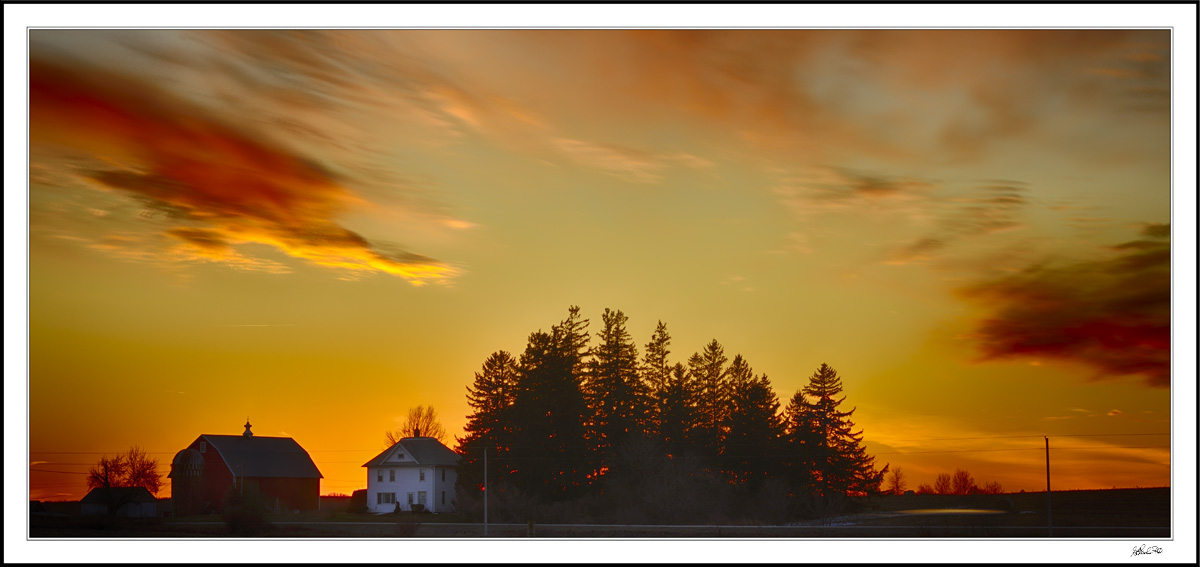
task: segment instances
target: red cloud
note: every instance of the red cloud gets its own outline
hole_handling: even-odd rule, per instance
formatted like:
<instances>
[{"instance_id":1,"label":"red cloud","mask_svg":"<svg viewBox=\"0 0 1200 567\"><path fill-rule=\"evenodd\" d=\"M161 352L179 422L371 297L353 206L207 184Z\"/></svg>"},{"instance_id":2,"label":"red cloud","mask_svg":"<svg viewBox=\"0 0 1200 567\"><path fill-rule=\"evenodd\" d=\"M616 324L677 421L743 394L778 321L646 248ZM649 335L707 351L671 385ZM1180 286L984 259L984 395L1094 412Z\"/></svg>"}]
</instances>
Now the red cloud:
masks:
<instances>
[{"instance_id":1,"label":"red cloud","mask_svg":"<svg viewBox=\"0 0 1200 567\"><path fill-rule=\"evenodd\" d=\"M973 286L961 291L963 296L990 309L992 314L978 323L977 336L984 359L1015 357L1049 357L1083 362L1097 369L1100 377L1140 375L1153 387L1170 387L1170 255L1169 226L1153 225L1144 232L1145 239L1114 247L1115 256L1108 259L1058 268L1034 267L1014 276Z\"/></svg>"},{"instance_id":2,"label":"red cloud","mask_svg":"<svg viewBox=\"0 0 1200 567\"><path fill-rule=\"evenodd\" d=\"M142 197L174 211L172 218L181 224L168 230L167 234L187 244L176 251L213 259L246 260L230 248L241 243L262 243L319 265L359 271L381 271L398 275L415 284L452 275L454 269L428 258L408 252L386 253L363 237L339 225L334 217L357 198L339 184L333 175L314 162L249 133L222 123L207 113L141 80L91 69L69 68L33 59L30 68L30 134L32 143L82 150L112 168L90 174L93 181Z\"/></svg>"}]
</instances>

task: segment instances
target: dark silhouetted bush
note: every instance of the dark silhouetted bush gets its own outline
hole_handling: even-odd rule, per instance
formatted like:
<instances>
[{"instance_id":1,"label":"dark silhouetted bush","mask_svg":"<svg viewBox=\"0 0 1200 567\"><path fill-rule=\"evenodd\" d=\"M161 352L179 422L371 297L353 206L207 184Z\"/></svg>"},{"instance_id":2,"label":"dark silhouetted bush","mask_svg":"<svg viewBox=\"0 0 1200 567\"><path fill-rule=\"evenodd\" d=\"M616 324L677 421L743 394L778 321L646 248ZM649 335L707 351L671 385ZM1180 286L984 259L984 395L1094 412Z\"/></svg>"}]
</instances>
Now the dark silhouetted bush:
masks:
<instances>
[{"instance_id":1,"label":"dark silhouetted bush","mask_svg":"<svg viewBox=\"0 0 1200 567\"><path fill-rule=\"evenodd\" d=\"M367 497L367 489L353 490L347 510L348 513L360 514L364 514L368 512Z\"/></svg>"},{"instance_id":2,"label":"dark silhouetted bush","mask_svg":"<svg viewBox=\"0 0 1200 567\"><path fill-rule=\"evenodd\" d=\"M254 536L270 530L275 527L267 520L265 507L259 499L253 495L243 495L238 491L231 489L226 496L222 517L230 534L238 536Z\"/></svg>"}]
</instances>

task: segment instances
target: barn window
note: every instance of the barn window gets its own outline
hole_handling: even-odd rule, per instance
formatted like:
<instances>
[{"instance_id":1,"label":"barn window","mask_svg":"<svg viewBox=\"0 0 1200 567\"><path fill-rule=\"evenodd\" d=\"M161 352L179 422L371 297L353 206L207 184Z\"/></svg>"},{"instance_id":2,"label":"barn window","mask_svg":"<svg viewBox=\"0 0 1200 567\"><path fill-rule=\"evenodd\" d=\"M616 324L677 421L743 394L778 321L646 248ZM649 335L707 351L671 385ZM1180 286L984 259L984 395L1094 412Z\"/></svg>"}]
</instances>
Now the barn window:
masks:
<instances>
[{"instance_id":1,"label":"barn window","mask_svg":"<svg viewBox=\"0 0 1200 567\"><path fill-rule=\"evenodd\" d=\"M206 442L200 442L199 445L198 449L200 453L205 453L206 451Z\"/></svg>"},{"instance_id":2,"label":"barn window","mask_svg":"<svg viewBox=\"0 0 1200 567\"><path fill-rule=\"evenodd\" d=\"M419 471L419 481L424 482L425 480L425 470L423 469Z\"/></svg>"},{"instance_id":3,"label":"barn window","mask_svg":"<svg viewBox=\"0 0 1200 567\"><path fill-rule=\"evenodd\" d=\"M389 481L395 482L395 470L390 468L389 473Z\"/></svg>"}]
</instances>

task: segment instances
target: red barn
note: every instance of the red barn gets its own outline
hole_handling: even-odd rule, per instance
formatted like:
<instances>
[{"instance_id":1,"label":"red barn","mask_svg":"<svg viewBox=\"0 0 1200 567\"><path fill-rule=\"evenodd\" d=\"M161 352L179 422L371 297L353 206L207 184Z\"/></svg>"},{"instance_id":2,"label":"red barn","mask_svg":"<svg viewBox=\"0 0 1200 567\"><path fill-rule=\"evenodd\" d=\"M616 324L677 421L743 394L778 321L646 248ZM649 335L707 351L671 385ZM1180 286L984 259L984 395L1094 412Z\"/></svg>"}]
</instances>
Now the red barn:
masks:
<instances>
[{"instance_id":1,"label":"red barn","mask_svg":"<svg viewBox=\"0 0 1200 567\"><path fill-rule=\"evenodd\" d=\"M291 437L254 437L248 420L242 435L201 435L189 446L175 455L169 476L172 483L172 504L176 517L220 512L231 491L243 497L254 498L271 508L281 511L320 509L319 486L322 475L306 451Z\"/></svg>"}]
</instances>

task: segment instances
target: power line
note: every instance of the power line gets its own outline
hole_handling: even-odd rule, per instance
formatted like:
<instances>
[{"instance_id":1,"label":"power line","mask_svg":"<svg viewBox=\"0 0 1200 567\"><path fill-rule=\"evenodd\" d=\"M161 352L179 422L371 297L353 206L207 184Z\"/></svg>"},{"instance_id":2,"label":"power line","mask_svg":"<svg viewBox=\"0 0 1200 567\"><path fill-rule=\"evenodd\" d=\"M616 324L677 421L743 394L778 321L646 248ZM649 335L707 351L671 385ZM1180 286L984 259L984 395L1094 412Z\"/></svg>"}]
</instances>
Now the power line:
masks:
<instances>
[{"instance_id":1,"label":"power line","mask_svg":"<svg viewBox=\"0 0 1200 567\"><path fill-rule=\"evenodd\" d=\"M1003 439L1010 438L1042 438L1047 436L1052 437L1079 437L1094 436L1098 437L1119 436L1153 436L1170 435L1170 433L1104 433L1102 434L1056 434L993 436L970 437L938 438L910 439L907 441L932 441L955 440Z\"/></svg>"},{"instance_id":2,"label":"power line","mask_svg":"<svg viewBox=\"0 0 1200 567\"><path fill-rule=\"evenodd\" d=\"M1049 435L1049 437L1087 437L1096 436L1100 437L1109 436L1157 436L1170 435L1170 433L1125 433L1121 434L1073 434L1053 435Z\"/></svg>"},{"instance_id":3,"label":"power line","mask_svg":"<svg viewBox=\"0 0 1200 567\"><path fill-rule=\"evenodd\" d=\"M115 454L122 454L128 451L108 451L104 452L92 451L88 452L66 451L32 451L31 449L30 454L72 454L85 455L96 454L100 455ZM145 454L173 454L178 451L173 452L145 452Z\"/></svg>"},{"instance_id":4,"label":"power line","mask_svg":"<svg viewBox=\"0 0 1200 567\"><path fill-rule=\"evenodd\" d=\"M954 450L932 451L890 452L870 453L874 455L918 454L935 453L966 453L983 452L1006 451L1039 451L1044 449L1040 447L1033 448L991 449ZM1169 446L1096 446L1092 447L1051 447L1050 451L1079 450L1096 450L1119 449L1172 448Z\"/></svg>"}]
</instances>

